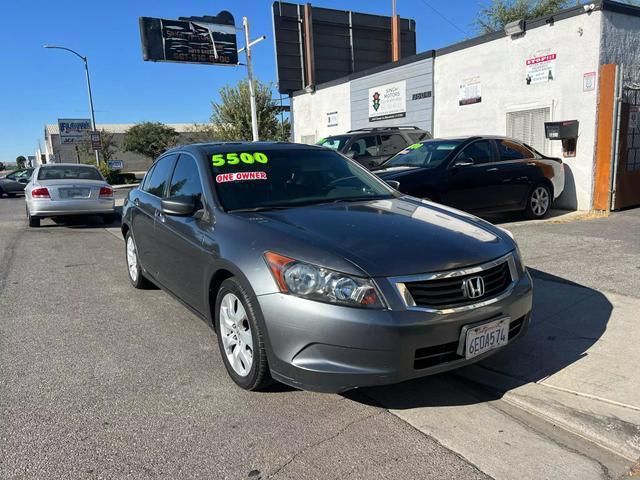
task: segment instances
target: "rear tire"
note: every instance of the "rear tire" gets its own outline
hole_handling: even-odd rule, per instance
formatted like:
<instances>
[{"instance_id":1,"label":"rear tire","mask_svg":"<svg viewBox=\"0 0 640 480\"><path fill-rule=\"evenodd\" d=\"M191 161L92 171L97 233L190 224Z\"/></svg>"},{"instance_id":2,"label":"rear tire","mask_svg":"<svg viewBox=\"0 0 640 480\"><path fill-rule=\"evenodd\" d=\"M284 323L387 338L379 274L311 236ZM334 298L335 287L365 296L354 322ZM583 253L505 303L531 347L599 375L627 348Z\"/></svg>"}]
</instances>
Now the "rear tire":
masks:
<instances>
[{"instance_id":1,"label":"rear tire","mask_svg":"<svg viewBox=\"0 0 640 480\"><path fill-rule=\"evenodd\" d=\"M150 282L143 274L140 264L135 241L130 231L125 235L125 256L127 264L128 277L133 287L137 289L146 289L152 286Z\"/></svg>"},{"instance_id":2,"label":"rear tire","mask_svg":"<svg viewBox=\"0 0 640 480\"><path fill-rule=\"evenodd\" d=\"M551 207L552 199L551 189L546 185L542 184L538 184L532 188L527 198L527 203L525 211L526 216L531 219L542 219L547 215Z\"/></svg>"},{"instance_id":3,"label":"rear tire","mask_svg":"<svg viewBox=\"0 0 640 480\"><path fill-rule=\"evenodd\" d=\"M218 344L225 367L232 380L241 388L252 391L263 389L272 383L269 371L263 334L256 316L255 297L249 294L236 279L232 277L224 281L221 285L216 298L214 325L217 335Z\"/></svg>"},{"instance_id":4,"label":"rear tire","mask_svg":"<svg viewBox=\"0 0 640 480\"><path fill-rule=\"evenodd\" d=\"M16 194L11 192L7 192L6 195L10 198L15 198L16 196Z\"/></svg>"},{"instance_id":5,"label":"rear tire","mask_svg":"<svg viewBox=\"0 0 640 480\"><path fill-rule=\"evenodd\" d=\"M4 194L4 191L0 186L0 197L1 199Z\"/></svg>"},{"instance_id":6,"label":"rear tire","mask_svg":"<svg viewBox=\"0 0 640 480\"><path fill-rule=\"evenodd\" d=\"M31 215L28 209L27 210L27 218L29 227L39 227L40 225L40 218L35 216Z\"/></svg>"}]
</instances>

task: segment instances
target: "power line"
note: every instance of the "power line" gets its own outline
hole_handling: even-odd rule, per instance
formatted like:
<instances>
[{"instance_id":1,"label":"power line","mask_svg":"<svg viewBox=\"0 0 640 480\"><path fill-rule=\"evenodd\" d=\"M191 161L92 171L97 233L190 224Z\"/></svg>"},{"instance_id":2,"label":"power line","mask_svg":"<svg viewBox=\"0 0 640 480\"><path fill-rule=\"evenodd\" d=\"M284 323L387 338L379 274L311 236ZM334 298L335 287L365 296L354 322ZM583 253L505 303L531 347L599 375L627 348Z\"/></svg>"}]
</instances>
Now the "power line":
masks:
<instances>
[{"instance_id":1,"label":"power line","mask_svg":"<svg viewBox=\"0 0 640 480\"><path fill-rule=\"evenodd\" d=\"M423 4L433 11L434 12L453 27L462 33L466 36L468 36L468 33L461 28L443 14L433 6L426 2L426 0L421 0Z\"/></svg>"}]
</instances>

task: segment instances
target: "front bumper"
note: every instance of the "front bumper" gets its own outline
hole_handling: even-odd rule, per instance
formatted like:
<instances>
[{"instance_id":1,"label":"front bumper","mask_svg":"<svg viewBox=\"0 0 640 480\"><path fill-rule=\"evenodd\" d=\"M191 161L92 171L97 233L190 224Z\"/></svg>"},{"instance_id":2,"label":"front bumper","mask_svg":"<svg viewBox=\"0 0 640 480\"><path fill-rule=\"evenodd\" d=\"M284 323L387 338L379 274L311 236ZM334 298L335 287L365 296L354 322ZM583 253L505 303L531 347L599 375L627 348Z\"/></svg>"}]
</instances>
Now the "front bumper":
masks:
<instances>
[{"instance_id":1,"label":"front bumper","mask_svg":"<svg viewBox=\"0 0 640 480\"><path fill-rule=\"evenodd\" d=\"M115 213L115 203L114 199L97 199L90 198L86 199L60 200L38 199L28 199L27 203L29 211L32 216L43 217L77 215L111 214Z\"/></svg>"},{"instance_id":2,"label":"front bumper","mask_svg":"<svg viewBox=\"0 0 640 480\"><path fill-rule=\"evenodd\" d=\"M339 392L359 387L390 384L454 369L483 359L501 349L496 349L467 361L455 353L463 326L505 316L511 317L509 343L523 335L527 329L530 321L532 305L532 285L530 275L526 272L515 285L510 295L495 303L472 310L447 314L441 314L407 310L403 308L387 310L370 310L332 305L315 302L280 293L259 296L258 299L264 319L270 346L268 356L273 377L286 384L307 390L326 392Z\"/></svg>"}]
</instances>

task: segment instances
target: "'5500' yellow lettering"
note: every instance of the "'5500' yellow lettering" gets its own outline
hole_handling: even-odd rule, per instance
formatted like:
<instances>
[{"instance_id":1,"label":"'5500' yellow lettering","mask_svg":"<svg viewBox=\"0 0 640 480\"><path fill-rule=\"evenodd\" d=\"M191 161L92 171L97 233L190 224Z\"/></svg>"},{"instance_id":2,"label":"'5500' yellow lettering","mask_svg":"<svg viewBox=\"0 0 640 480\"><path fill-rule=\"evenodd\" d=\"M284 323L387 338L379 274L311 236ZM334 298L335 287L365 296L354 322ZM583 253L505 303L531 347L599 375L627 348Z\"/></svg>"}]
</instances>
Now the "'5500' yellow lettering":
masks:
<instances>
[{"instance_id":1,"label":"'5500' yellow lettering","mask_svg":"<svg viewBox=\"0 0 640 480\"><path fill-rule=\"evenodd\" d=\"M251 153L247 152L240 153L236 153L216 154L212 155L212 166L219 167L226 165L237 165L241 163L250 164L259 163L264 164L268 163L268 158L264 153L260 152Z\"/></svg>"}]
</instances>

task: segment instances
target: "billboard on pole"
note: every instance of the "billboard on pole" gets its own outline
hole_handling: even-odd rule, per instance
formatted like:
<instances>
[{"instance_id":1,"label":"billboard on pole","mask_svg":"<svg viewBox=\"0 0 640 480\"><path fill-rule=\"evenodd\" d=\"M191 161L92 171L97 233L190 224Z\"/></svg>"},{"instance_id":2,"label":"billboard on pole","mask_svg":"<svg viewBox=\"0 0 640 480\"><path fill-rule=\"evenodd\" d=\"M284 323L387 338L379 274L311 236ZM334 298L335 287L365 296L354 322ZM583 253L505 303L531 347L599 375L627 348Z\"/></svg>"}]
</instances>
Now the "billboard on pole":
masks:
<instances>
[{"instance_id":1,"label":"billboard on pole","mask_svg":"<svg viewBox=\"0 0 640 480\"><path fill-rule=\"evenodd\" d=\"M140 17L139 22L143 53L144 61L160 61L186 63L225 65L237 65L238 61L236 32L234 19L231 13L224 11L215 16L193 17L181 17L177 20L146 17Z\"/></svg>"},{"instance_id":2,"label":"billboard on pole","mask_svg":"<svg viewBox=\"0 0 640 480\"><path fill-rule=\"evenodd\" d=\"M60 144L76 144L85 143L88 139L91 129L91 119L58 119L58 125L60 141Z\"/></svg>"}]
</instances>

